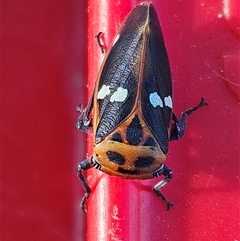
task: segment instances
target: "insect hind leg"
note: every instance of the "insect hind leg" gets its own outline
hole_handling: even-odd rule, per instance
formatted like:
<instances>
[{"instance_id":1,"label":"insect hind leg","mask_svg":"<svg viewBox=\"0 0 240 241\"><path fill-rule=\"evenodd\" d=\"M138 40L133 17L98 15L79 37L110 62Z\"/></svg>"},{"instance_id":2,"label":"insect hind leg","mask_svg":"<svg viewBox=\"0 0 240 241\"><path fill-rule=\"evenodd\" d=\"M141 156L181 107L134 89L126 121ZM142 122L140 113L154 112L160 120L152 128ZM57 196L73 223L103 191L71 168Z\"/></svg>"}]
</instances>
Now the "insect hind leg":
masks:
<instances>
[{"instance_id":1,"label":"insect hind leg","mask_svg":"<svg viewBox=\"0 0 240 241\"><path fill-rule=\"evenodd\" d=\"M92 163L91 158L87 158L89 159L85 159L85 160L78 164L77 169L77 174L83 187L85 191L85 193L82 199L80 206L81 210L85 213L86 213L86 205L85 205L88 198L91 192L91 190L88 184L86 179L83 174L83 170L84 171L92 167Z\"/></svg>"},{"instance_id":2,"label":"insect hind leg","mask_svg":"<svg viewBox=\"0 0 240 241\"><path fill-rule=\"evenodd\" d=\"M184 135L186 126L187 116L191 114L199 108L203 106L208 105L208 103L203 99L205 98L201 98L201 100L198 105L185 111L181 114L181 118L179 120L178 118L173 112L172 117L172 119L174 123L172 124L172 128L170 136L170 141L174 140L178 140L179 139Z\"/></svg>"},{"instance_id":3,"label":"insect hind leg","mask_svg":"<svg viewBox=\"0 0 240 241\"><path fill-rule=\"evenodd\" d=\"M166 206L167 211L168 210L174 205L169 201L168 201L166 197L162 194L160 190L167 184L169 183L173 176L172 171L170 168L168 168L164 163L163 166L159 171L159 173L155 173L155 176L164 175L165 177L165 178L156 184L153 188L153 190L156 194L159 197L163 200Z\"/></svg>"}]
</instances>

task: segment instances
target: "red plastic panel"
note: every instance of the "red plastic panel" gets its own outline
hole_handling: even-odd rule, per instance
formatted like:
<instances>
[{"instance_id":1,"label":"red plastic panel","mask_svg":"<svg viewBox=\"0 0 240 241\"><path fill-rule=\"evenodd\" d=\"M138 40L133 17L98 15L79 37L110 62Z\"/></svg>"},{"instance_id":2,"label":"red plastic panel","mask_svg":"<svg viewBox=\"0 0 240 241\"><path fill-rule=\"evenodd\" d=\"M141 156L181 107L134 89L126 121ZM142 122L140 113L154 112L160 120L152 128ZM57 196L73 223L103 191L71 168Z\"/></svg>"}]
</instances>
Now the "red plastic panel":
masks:
<instances>
[{"instance_id":1,"label":"red plastic panel","mask_svg":"<svg viewBox=\"0 0 240 241\"><path fill-rule=\"evenodd\" d=\"M87 36L87 7L85 1L71 1L67 0L57 1L46 1L24 0L22 1L6 1L2 4L3 14L3 90L2 94L3 114L2 136L3 140L2 161L2 216L1 223L2 227L0 240L15 241L35 240L40 241L52 240L57 241L84 240L86 230L82 213L79 212L79 203L83 192L76 175L76 163L85 157L86 147L83 134L77 132L74 124L78 114L75 110L75 106L84 99L86 90Z\"/></svg>"},{"instance_id":2,"label":"red plastic panel","mask_svg":"<svg viewBox=\"0 0 240 241\"><path fill-rule=\"evenodd\" d=\"M224 79L226 69L223 64L223 58L228 54L239 55L239 40L231 30L229 25L224 17L224 11L222 3L218 1L157 1L152 1L156 8L161 22L170 59L174 85L174 108L177 115L188 108L196 104L203 95L210 105L201 109L189 117L186 135L180 141L171 143L169 155L166 163L173 169L174 178L164 189L164 193L175 205L170 211L166 211L162 201L157 198L151 189L158 179L143 181L131 181L109 176L94 169L88 171L88 180L92 189L92 193L87 203L87 240L91 241L108 240L136 240L140 241L179 240L239 240L239 138L240 134L239 121L239 102L226 87ZM104 32L105 44L109 46L120 24L129 11L140 1L89 1L89 96L92 91L103 56L93 36L100 31ZM89 146L88 155L92 153L92 140L89 136L88 142ZM238 66L234 71L240 71Z\"/></svg>"},{"instance_id":3,"label":"red plastic panel","mask_svg":"<svg viewBox=\"0 0 240 241\"><path fill-rule=\"evenodd\" d=\"M230 26L230 27L234 34L236 34L239 38L240 36L240 26L239 28L240 22L240 2L237 0L224 0L223 3L223 9L224 15L226 19Z\"/></svg>"},{"instance_id":4,"label":"red plastic panel","mask_svg":"<svg viewBox=\"0 0 240 241\"><path fill-rule=\"evenodd\" d=\"M240 55L227 55L223 56L224 72L224 74L223 78L225 82L227 87L239 103L240 101L240 74L239 70L240 62Z\"/></svg>"}]
</instances>

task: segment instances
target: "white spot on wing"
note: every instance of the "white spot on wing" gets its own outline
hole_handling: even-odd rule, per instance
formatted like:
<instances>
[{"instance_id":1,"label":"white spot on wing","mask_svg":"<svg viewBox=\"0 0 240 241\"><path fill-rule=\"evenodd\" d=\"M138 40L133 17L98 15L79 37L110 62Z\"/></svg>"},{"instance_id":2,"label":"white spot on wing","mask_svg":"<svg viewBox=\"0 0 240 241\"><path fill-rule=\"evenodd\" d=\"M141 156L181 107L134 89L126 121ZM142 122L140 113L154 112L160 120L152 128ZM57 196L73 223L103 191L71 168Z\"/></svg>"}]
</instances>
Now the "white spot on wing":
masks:
<instances>
[{"instance_id":1,"label":"white spot on wing","mask_svg":"<svg viewBox=\"0 0 240 241\"><path fill-rule=\"evenodd\" d=\"M172 100L171 96L167 96L169 97L165 97L164 100L165 105L171 108L172 110Z\"/></svg>"},{"instance_id":2,"label":"white spot on wing","mask_svg":"<svg viewBox=\"0 0 240 241\"><path fill-rule=\"evenodd\" d=\"M155 93L151 93L149 96L150 103L151 103L154 108L158 106L163 107L163 103L160 97L157 93L158 92L153 92Z\"/></svg>"},{"instance_id":3,"label":"white spot on wing","mask_svg":"<svg viewBox=\"0 0 240 241\"><path fill-rule=\"evenodd\" d=\"M110 86L103 85L99 92L98 91L97 99L103 99L108 95L110 94Z\"/></svg>"},{"instance_id":4,"label":"white spot on wing","mask_svg":"<svg viewBox=\"0 0 240 241\"><path fill-rule=\"evenodd\" d=\"M128 90L121 87L118 87L116 91L111 95L110 102L114 102L115 101L117 102L121 102L125 101L126 98L128 94Z\"/></svg>"}]
</instances>

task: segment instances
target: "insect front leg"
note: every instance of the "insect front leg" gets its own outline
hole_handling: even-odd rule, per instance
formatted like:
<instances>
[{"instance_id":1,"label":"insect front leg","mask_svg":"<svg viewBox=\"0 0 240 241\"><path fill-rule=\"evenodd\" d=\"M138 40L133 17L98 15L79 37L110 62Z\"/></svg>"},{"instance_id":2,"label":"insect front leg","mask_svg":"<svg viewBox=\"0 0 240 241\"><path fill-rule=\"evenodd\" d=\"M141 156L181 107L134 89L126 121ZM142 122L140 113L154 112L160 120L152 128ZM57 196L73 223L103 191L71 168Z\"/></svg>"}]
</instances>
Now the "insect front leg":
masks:
<instances>
[{"instance_id":1,"label":"insect front leg","mask_svg":"<svg viewBox=\"0 0 240 241\"><path fill-rule=\"evenodd\" d=\"M165 177L165 178L156 184L153 188L153 190L156 194L159 197L163 200L166 205L166 209L169 210L173 205L172 203L168 201L166 197L162 194L160 190L171 180L173 176L172 174L172 170L169 168L164 164L161 165L163 165L159 171L157 172L159 173L154 173L154 176L164 175Z\"/></svg>"},{"instance_id":2,"label":"insect front leg","mask_svg":"<svg viewBox=\"0 0 240 241\"><path fill-rule=\"evenodd\" d=\"M91 132L92 126L92 119L90 118L90 114L92 110L93 106L93 103L94 91L91 97L89 102L88 103L86 108L84 110L81 104L77 107L77 111L81 114L80 115L77 120L75 125L77 129L82 131L85 132Z\"/></svg>"},{"instance_id":3,"label":"insect front leg","mask_svg":"<svg viewBox=\"0 0 240 241\"><path fill-rule=\"evenodd\" d=\"M95 36L95 37L100 48L103 55L105 52L105 48L103 40L102 41L101 37L103 34L104 33L100 32L96 35Z\"/></svg>"},{"instance_id":4,"label":"insect front leg","mask_svg":"<svg viewBox=\"0 0 240 241\"><path fill-rule=\"evenodd\" d=\"M85 214L86 212L86 208L85 204L91 192L91 190L88 184L86 179L83 174L83 170L84 171L92 167L92 163L91 159L93 158L90 158L86 159L77 165L77 174L83 187L85 191L85 193L83 197L80 205L81 209Z\"/></svg>"},{"instance_id":5,"label":"insect front leg","mask_svg":"<svg viewBox=\"0 0 240 241\"><path fill-rule=\"evenodd\" d=\"M187 116L191 114L199 108L203 106L208 105L208 103L203 99L205 98L201 98L201 100L198 105L185 111L181 114L181 118L179 120L178 118L173 112L172 117L172 119L174 123L172 124L172 128L170 136L170 141L173 140L177 140L181 138L184 135L185 131Z\"/></svg>"}]
</instances>

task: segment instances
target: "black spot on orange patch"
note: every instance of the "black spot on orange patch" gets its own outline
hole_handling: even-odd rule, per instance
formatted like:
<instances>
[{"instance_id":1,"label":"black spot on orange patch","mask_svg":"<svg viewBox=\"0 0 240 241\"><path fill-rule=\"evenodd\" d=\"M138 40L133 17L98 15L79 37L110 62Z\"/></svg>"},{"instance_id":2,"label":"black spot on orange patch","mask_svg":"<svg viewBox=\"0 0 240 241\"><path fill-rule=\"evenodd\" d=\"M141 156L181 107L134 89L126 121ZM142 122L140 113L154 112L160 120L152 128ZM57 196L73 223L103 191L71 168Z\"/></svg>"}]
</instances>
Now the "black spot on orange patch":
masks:
<instances>
[{"instance_id":1,"label":"black spot on orange patch","mask_svg":"<svg viewBox=\"0 0 240 241\"><path fill-rule=\"evenodd\" d=\"M153 164L154 160L154 158L152 157L140 157L134 162L134 166L137 168L145 168L149 167Z\"/></svg>"},{"instance_id":2,"label":"black spot on orange patch","mask_svg":"<svg viewBox=\"0 0 240 241\"><path fill-rule=\"evenodd\" d=\"M156 147L157 145L157 144L153 138L151 137L149 137L144 144L144 146L152 146Z\"/></svg>"},{"instance_id":3,"label":"black spot on orange patch","mask_svg":"<svg viewBox=\"0 0 240 241\"><path fill-rule=\"evenodd\" d=\"M135 116L130 124L127 128L126 133L126 138L129 143L129 144L134 145L138 145L142 140L143 134L142 127L140 123L139 119L137 115L135 115Z\"/></svg>"},{"instance_id":4,"label":"black spot on orange patch","mask_svg":"<svg viewBox=\"0 0 240 241\"><path fill-rule=\"evenodd\" d=\"M118 133L114 133L111 137L110 139L114 141L121 142L122 144L122 139L120 134L117 132Z\"/></svg>"},{"instance_id":5,"label":"black spot on orange patch","mask_svg":"<svg viewBox=\"0 0 240 241\"><path fill-rule=\"evenodd\" d=\"M109 152L106 152L106 154L109 160L110 161L116 164L123 165L125 162L125 158L120 154L116 152L111 151L107 151Z\"/></svg>"},{"instance_id":6,"label":"black spot on orange patch","mask_svg":"<svg viewBox=\"0 0 240 241\"><path fill-rule=\"evenodd\" d=\"M125 174L137 175L141 172L138 170L126 170L120 167L118 168L118 172Z\"/></svg>"}]
</instances>

